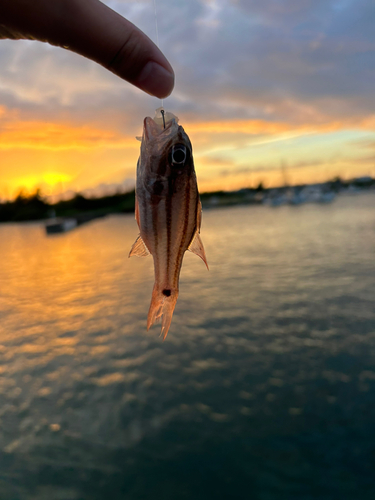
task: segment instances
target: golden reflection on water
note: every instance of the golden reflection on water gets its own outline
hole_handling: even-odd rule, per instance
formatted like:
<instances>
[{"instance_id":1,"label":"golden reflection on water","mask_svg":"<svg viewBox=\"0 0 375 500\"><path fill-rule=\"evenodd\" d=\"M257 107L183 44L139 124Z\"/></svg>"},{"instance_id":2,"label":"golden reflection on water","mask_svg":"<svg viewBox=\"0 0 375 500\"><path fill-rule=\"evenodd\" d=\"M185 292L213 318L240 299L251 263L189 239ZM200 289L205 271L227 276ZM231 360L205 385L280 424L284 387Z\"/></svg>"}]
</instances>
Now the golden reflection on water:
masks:
<instances>
[{"instance_id":1,"label":"golden reflection on water","mask_svg":"<svg viewBox=\"0 0 375 500\"><path fill-rule=\"evenodd\" d=\"M146 333L146 320L153 283L153 258L128 259L128 252L138 233L133 216L114 216L84 225L69 233L47 238L41 224L0 224L0 253L3 264L0 268L0 424L7 429L0 437L0 448L10 453L34 453L37 446L44 450L63 449L58 459L69 461L71 445L80 463L88 460L82 442L101 447L130 447L180 419L200 425L208 420L210 429L234 425L244 433L251 427L246 419L258 418L255 427L261 428L267 415L277 414L276 422L286 420L286 432L294 428L294 419L303 417L309 404L304 398L312 379L327 380L331 386L341 383L359 385L364 392L371 390L375 376L368 366L360 374L346 373L343 366L321 367L322 358L355 352L364 346L373 350L375 336L366 326L374 321L373 298L374 234L369 232L373 222L373 198L362 198L359 202L340 200L329 206L279 207L238 207L204 212L201 234L210 267L209 273L199 257L187 252L181 274L180 294L167 342L162 343L157 327ZM324 396L330 406L339 395L328 392ZM358 323L365 332L354 327Z\"/></svg>"},{"instance_id":2,"label":"golden reflection on water","mask_svg":"<svg viewBox=\"0 0 375 500\"><path fill-rule=\"evenodd\" d=\"M133 217L122 217L119 225L113 230L113 223L117 222L116 218L87 225L69 233L49 237L45 235L43 226L39 224L4 225L0 229L6 236L0 240L0 252L6 265L1 268L1 281L7 285L1 289L2 306L9 311L8 319L12 322L16 315L18 324L17 332L11 329L4 329L0 338L8 341L8 335L19 335L30 338L30 342L22 346L23 352L52 352L57 349L60 353L71 354L78 351L79 335L61 338L55 333L69 331L79 331L83 323L92 322L95 317L100 317L90 326L94 331L99 327L104 330L112 327L111 315L118 314L118 306L113 300L115 296L120 305L121 313L126 315L128 309L135 305L134 300L141 292L134 285L148 275L152 280L152 262L132 266L127 255L137 233ZM103 352L104 347L95 347L92 354ZM54 323L53 331L48 330L48 322ZM105 337L95 339L98 343L106 341Z\"/></svg>"}]
</instances>

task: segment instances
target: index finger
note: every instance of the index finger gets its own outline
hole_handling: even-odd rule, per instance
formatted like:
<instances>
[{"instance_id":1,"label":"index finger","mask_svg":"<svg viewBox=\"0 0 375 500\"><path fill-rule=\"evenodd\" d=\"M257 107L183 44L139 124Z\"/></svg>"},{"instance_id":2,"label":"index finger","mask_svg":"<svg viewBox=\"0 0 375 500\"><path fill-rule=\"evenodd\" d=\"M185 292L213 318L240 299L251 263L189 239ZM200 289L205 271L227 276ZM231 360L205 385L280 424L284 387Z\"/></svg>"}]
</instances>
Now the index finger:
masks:
<instances>
[{"instance_id":1,"label":"index finger","mask_svg":"<svg viewBox=\"0 0 375 500\"><path fill-rule=\"evenodd\" d=\"M172 67L158 48L146 35L130 22L98 0L17 0L2 0L0 7L0 23L17 38L33 38L66 48L95 61L127 81L148 93L161 98L169 95L173 89L174 83L174 75Z\"/></svg>"}]
</instances>

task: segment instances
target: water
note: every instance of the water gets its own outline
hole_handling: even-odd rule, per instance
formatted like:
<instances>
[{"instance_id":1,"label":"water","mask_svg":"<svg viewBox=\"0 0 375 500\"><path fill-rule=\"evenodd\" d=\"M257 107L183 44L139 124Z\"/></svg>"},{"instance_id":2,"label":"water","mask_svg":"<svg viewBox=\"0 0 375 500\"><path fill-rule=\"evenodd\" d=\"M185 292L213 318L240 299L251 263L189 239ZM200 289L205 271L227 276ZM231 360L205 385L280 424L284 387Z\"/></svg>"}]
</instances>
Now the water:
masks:
<instances>
[{"instance_id":1,"label":"water","mask_svg":"<svg viewBox=\"0 0 375 500\"><path fill-rule=\"evenodd\" d=\"M195 256L187 252L182 272L180 294L170 332L164 344L158 336L160 325L147 333L145 327L152 286L152 258L126 258L138 231L132 216L115 216L94 222L64 235L46 237L40 224L0 225L0 500L192 499L319 500L373 500L375 488L375 195L369 194L356 197L341 197L333 205L289 207L240 207L204 212L202 232L211 271Z\"/></svg>"}]
</instances>

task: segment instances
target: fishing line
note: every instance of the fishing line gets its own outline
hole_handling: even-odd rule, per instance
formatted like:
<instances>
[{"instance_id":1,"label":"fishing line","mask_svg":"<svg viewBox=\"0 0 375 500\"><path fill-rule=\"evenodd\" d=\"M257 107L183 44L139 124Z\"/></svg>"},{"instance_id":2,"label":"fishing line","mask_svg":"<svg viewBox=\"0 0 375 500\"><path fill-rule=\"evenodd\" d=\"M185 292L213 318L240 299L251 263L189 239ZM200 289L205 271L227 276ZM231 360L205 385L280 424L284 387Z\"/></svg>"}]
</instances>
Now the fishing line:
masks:
<instances>
[{"instance_id":1,"label":"fishing line","mask_svg":"<svg viewBox=\"0 0 375 500\"><path fill-rule=\"evenodd\" d=\"M157 9L156 0L153 0L154 8L155 21L156 39L156 44L159 49L160 49L159 38L159 34L157 16ZM164 109L162 114L163 118L164 127L165 129L164 111ZM161 99L162 108L164 108L164 99Z\"/></svg>"},{"instance_id":2,"label":"fishing line","mask_svg":"<svg viewBox=\"0 0 375 500\"><path fill-rule=\"evenodd\" d=\"M158 48L160 49L159 40L158 22L157 21L157 11L156 0L153 0L154 6L155 21L156 37L156 43Z\"/></svg>"}]
</instances>

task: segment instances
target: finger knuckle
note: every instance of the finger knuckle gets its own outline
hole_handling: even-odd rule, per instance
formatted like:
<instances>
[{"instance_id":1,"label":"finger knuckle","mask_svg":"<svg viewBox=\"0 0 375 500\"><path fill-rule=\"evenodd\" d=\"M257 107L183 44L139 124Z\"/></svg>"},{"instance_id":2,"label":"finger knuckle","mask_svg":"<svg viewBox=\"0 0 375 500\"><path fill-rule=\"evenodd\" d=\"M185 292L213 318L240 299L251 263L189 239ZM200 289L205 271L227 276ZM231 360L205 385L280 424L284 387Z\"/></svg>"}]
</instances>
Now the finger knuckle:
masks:
<instances>
[{"instance_id":1,"label":"finger knuckle","mask_svg":"<svg viewBox=\"0 0 375 500\"><path fill-rule=\"evenodd\" d=\"M108 69L114 72L122 71L126 71L129 76L129 79L138 75L139 72L143 66L143 51L141 37L135 32L123 36L122 43L110 60L108 65Z\"/></svg>"}]
</instances>

